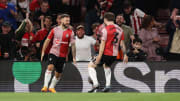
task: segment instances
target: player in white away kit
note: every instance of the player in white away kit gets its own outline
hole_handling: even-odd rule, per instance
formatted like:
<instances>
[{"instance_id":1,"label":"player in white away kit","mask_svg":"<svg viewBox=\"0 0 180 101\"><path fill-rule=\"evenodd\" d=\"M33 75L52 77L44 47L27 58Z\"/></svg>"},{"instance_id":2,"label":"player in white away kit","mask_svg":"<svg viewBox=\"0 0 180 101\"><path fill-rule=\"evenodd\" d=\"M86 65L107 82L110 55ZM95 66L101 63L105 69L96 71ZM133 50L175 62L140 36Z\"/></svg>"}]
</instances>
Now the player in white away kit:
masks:
<instances>
[{"instance_id":1,"label":"player in white away kit","mask_svg":"<svg viewBox=\"0 0 180 101\"><path fill-rule=\"evenodd\" d=\"M94 60L89 63L88 68L89 75L93 83L93 88L88 92L96 92L99 87L99 82L98 84L97 76L95 68L100 61L103 63L104 70L105 74L106 82L105 88L101 91L104 92L108 92L110 91L111 79L111 70L110 68L113 63L116 59L118 53L118 49L119 45L120 45L124 53L124 63L126 63L128 62L128 58L126 54L126 49L124 44L120 44L121 38L123 34L123 31L118 25L114 24L115 16L113 13L109 12L106 12L104 16L104 24L106 25L102 30L101 44L100 45L99 54Z\"/></svg>"}]
</instances>

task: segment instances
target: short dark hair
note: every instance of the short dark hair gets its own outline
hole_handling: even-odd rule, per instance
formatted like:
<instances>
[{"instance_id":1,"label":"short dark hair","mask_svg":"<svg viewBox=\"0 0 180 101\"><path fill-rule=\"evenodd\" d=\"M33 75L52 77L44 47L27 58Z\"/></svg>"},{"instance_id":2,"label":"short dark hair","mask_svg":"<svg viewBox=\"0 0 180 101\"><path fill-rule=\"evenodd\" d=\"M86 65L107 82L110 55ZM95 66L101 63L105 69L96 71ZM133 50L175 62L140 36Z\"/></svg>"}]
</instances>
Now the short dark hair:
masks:
<instances>
[{"instance_id":1,"label":"short dark hair","mask_svg":"<svg viewBox=\"0 0 180 101\"><path fill-rule=\"evenodd\" d=\"M41 0L43 1L39 4L42 5L44 3L48 3L49 4L48 0Z\"/></svg>"},{"instance_id":2,"label":"short dark hair","mask_svg":"<svg viewBox=\"0 0 180 101\"><path fill-rule=\"evenodd\" d=\"M115 16L114 13L110 12L106 12L104 15L104 18L108 20L109 21L114 21L115 20Z\"/></svg>"},{"instance_id":3,"label":"short dark hair","mask_svg":"<svg viewBox=\"0 0 180 101\"><path fill-rule=\"evenodd\" d=\"M144 17L141 25L141 28L147 29L151 23L154 19L154 17L149 15L148 15Z\"/></svg>"},{"instance_id":4,"label":"short dark hair","mask_svg":"<svg viewBox=\"0 0 180 101\"><path fill-rule=\"evenodd\" d=\"M62 15L62 13L58 13L57 16L57 17Z\"/></svg>"},{"instance_id":5,"label":"short dark hair","mask_svg":"<svg viewBox=\"0 0 180 101\"><path fill-rule=\"evenodd\" d=\"M142 44L142 40L140 38L136 38L133 40L133 44L135 44L137 42L138 44L138 42Z\"/></svg>"},{"instance_id":6,"label":"short dark hair","mask_svg":"<svg viewBox=\"0 0 180 101\"><path fill-rule=\"evenodd\" d=\"M96 29L95 28L101 24L97 22L92 24L92 29Z\"/></svg>"},{"instance_id":7,"label":"short dark hair","mask_svg":"<svg viewBox=\"0 0 180 101\"><path fill-rule=\"evenodd\" d=\"M66 17L70 17L70 15L68 14L61 14L61 19Z\"/></svg>"},{"instance_id":8,"label":"short dark hair","mask_svg":"<svg viewBox=\"0 0 180 101\"><path fill-rule=\"evenodd\" d=\"M132 7L132 2L129 0L125 0L123 3L123 9L128 9L126 8Z\"/></svg>"},{"instance_id":9,"label":"short dark hair","mask_svg":"<svg viewBox=\"0 0 180 101\"><path fill-rule=\"evenodd\" d=\"M52 21L52 17L50 16L45 16L45 19L48 19Z\"/></svg>"}]
</instances>

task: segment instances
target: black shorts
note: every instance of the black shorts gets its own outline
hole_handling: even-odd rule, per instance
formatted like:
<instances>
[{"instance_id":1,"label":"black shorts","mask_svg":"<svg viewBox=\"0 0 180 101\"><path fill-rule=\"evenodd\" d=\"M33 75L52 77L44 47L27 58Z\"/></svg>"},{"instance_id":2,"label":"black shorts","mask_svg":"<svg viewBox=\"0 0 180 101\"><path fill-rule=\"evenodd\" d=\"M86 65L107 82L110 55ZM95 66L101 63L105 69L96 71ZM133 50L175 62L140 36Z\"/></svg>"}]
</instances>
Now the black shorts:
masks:
<instances>
[{"instance_id":1,"label":"black shorts","mask_svg":"<svg viewBox=\"0 0 180 101\"><path fill-rule=\"evenodd\" d=\"M104 64L109 67L111 67L111 65L115 62L116 58L116 56L111 56L103 55L99 64L97 65ZM95 63L97 55L93 57L91 61L94 63Z\"/></svg>"},{"instance_id":2,"label":"black shorts","mask_svg":"<svg viewBox=\"0 0 180 101\"><path fill-rule=\"evenodd\" d=\"M62 57L58 57L52 54L49 54L49 64L53 64L56 71L56 72L61 73L63 72L64 64L66 59Z\"/></svg>"}]
</instances>

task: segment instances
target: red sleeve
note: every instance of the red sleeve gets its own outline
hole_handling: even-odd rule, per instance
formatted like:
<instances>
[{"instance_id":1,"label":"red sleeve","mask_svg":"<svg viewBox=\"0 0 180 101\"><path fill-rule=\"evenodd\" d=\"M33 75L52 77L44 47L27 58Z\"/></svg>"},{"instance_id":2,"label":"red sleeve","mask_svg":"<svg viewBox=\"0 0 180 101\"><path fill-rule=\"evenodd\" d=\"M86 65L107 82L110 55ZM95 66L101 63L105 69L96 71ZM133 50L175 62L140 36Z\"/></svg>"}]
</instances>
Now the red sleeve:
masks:
<instances>
[{"instance_id":1,"label":"red sleeve","mask_svg":"<svg viewBox=\"0 0 180 101\"><path fill-rule=\"evenodd\" d=\"M29 5L29 9L32 11L35 11L34 2L32 1Z\"/></svg>"},{"instance_id":2,"label":"red sleeve","mask_svg":"<svg viewBox=\"0 0 180 101\"><path fill-rule=\"evenodd\" d=\"M40 8L40 6L37 0L33 0L29 5L31 11L35 11L37 9L35 8Z\"/></svg>"},{"instance_id":3,"label":"red sleeve","mask_svg":"<svg viewBox=\"0 0 180 101\"><path fill-rule=\"evenodd\" d=\"M0 3L0 8L6 9L7 7L7 5Z\"/></svg>"},{"instance_id":4,"label":"red sleeve","mask_svg":"<svg viewBox=\"0 0 180 101\"><path fill-rule=\"evenodd\" d=\"M52 29L49 34L47 38L51 40L53 38L54 34L54 29Z\"/></svg>"},{"instance_id":5,"label":"red sleeve","mask_svg":"<svg viewBox=\"0 0 180 101\"><path fill-rule=\"evenodd\" d=\"M124 40L124 32L122 32L121 39L122 40Z\"/></svg>"},{"instance_id":6,"label":"red sleeve","mask_svg":"<svg viewBox=\"0 0 180 101\"><path fill-rule=\"evenodd\" d=\"M40 40L38 40L39 38L40 33L41 35L40 31L38 31L33 38L32 42L34 43Z\"/></svg>"},{"instance_id":7,"label":"red sleeve","mask_svg":"<svg viewBox=\"0 0 180 101\"><path fill-rule=\"evenodd\" d=\"M73 30L72 32L70 41L72 45L72 43L75 43L75 38Z\"/></svg>"}]
</instances>

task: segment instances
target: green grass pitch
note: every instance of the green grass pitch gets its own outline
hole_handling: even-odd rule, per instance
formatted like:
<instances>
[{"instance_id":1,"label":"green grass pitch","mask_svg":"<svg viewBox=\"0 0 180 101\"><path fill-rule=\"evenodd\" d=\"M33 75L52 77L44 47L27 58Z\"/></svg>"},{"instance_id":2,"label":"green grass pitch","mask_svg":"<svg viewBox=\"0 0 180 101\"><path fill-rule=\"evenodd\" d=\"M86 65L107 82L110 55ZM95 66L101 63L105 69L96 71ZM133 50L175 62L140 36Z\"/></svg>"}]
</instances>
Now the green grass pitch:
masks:
<instances>
[{"instance_id":1,"label":"green grass pitch","mask_svg":"<svg viewBox=\"0 0 180 101\"><path fill-rule=\"evenodd\" d=\"M54 94L50 93L0 93L0 101L180 101L180 93L58 93Z\"/></svg>"}]
</instances>

